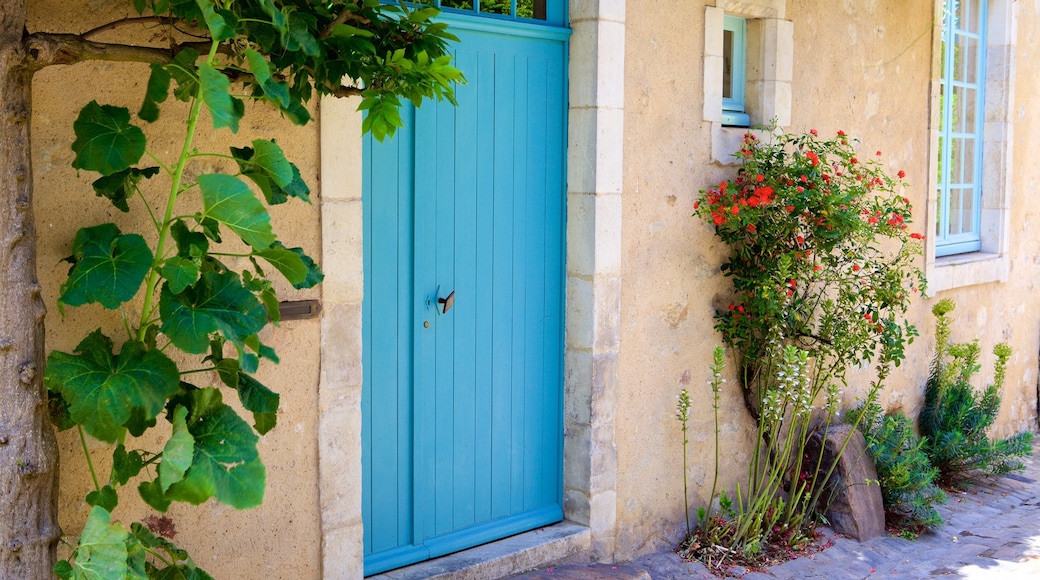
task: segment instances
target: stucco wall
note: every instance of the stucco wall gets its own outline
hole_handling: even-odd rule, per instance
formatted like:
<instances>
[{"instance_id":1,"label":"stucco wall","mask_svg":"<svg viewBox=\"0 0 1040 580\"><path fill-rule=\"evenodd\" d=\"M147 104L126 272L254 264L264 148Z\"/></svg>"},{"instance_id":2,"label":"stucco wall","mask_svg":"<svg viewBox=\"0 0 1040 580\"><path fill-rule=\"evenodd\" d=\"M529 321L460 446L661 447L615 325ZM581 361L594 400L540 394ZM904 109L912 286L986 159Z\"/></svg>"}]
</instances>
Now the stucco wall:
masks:
<instances>
[{"instance_id":1,"label":"stucco wall","mask_svg":"<svg viewBox=\"0 0 1040 580\"><path fill-rule=\"evenodd\" d=\"M625 163L622 226L622 308L617 425L618 470L617 559L625 559L652 548L673 545L683 532L681 438L674 412L677 392L685 385L693 396L689 477L692 504L703 505L711 488L713 468L711 391L708 382L712 348L722 340L712 328L713 310L729 302L729 283L718 272L725 251L709 227L690 215L698 190L733 174L734 168L712 163L711 125L703 120L704 7L717 4L658 0L628 0L626 19ZM930 170L931 82L934 66L936 15L932 2L835 2L818 0L754 1L733 4L781 6L794 29L791 131L817 130L828 135L840 129L861 140L863 152L881 151L892 172L904 168L910 185L906 193L915 207L915 231L932 234L932 217L927 215ZM1019 5L1018 66L1015 118L1010 280L939 292L957 301L953 340L980 339L984 350L982 379L992 379L992 344L1006 339L1014 349L995 435L1036 427L1036 377L1040 308L1036 295L1036 210L1028 199L1036 178L1029 135L1035 122L1025 113L1036 100L1037 80L1021 73L1040 57L1030 39L1036 32L1036 6ZM908 350L906 362L887 381L882 403L915 416L921 404L933 343L931 299L917 299L910 316L922 334ZM720 485L728 489L745 474L752 427L731 374L721 402ZM870 373L852 372L848 400L863 392Z\"/></svg>"},{"instance_id":2,"label":"stucco wall","mask_svg":"<svg viewBox=\"0 0 1040 580\"><path fill-rule=\"evenodd\" d=\"M317 479L317 403L319 320L288 321L264 331L260 339L277 349L282 364L262 366L257 378L282 395L277 428L261 438L260 451L267 468L267 491L263 507L241 512L211 501L201 506L175 505L168 514L177 525L176 543L188 549L199 565L218 578L312 578L320 576L320 533ZM93 194L90 184L97 174L76 172L71 166L72 124L80 108L91 100L138 110L149 71L146 64L84 63L73 66L51 67L38 74L34 82L33 159L35 174L35 208L40 238L39 271L49 312L47 323L48 348L70 351L83 336L100 325L111 336L121 335L118 313L95 306L67 309L63 319L55 307L58 291L69 266L62 261L78 228L112 221L124 230L149 231L145 213L124 214ZM197 146L202 150L225 152L228 146L247 146L254 138L276 138L312 189L313 206L297 202L271 208L273 226L287 246L303 246L315 259L320 259L318 127L295 128L264 105L250 108L238 133L212 131L208 114L204 112ZM122 0L37 0L30 3L30 31L79 32L131 14L129 4ZM66 534L78 534L89 510L82 498L92 487L75 430L59 434L61 465L60 523ZM167 160L181 148L186 106L170 97L157 124L147 127L150 150ZM114 517L126 526L154 512L139 500L133 482L123 490ZM107 479L111 451L107 445L90 443L92 457L102 479ZM321 290L295 291L285 283L278 283L278 294L283 301L320 297ZM215 375L192 376L194 385L207 386L220 384ZM159 450L159 439L147 437L127 444ZM156 201L166 196L158 186L150 191ZM194 171L215 170L217 166L204 162ZM224 398L237 404L237 395L225 389ZM127 310L132 320L139 314L132 304ZM119 32L99 39L117 41Z\"/></svg>"}]
</instances>

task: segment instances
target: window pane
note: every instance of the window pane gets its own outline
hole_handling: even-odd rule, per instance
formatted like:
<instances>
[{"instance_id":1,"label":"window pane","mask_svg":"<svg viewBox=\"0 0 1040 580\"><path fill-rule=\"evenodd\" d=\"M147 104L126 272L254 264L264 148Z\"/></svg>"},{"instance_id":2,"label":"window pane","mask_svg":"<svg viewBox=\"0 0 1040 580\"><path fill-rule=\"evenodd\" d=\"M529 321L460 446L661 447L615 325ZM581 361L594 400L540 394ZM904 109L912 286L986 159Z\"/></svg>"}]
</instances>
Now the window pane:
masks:
<instances>
[{"instance_id":1,"label":"window pane","mask_svg":"<svg viewBox=\"0 0 1040 580\"><path fill-rule=\"evenodd\" d=\"M961 146L959 151L960 159L960 171L956 174L957 178L957 183L965 185L971 185L975 183L975 146L976 142L974 138L967 138L959 141Z\"/></svg>"},{"instance_id":2,"label":"window pane","mask_svg":"<svg viewBox=\"0 0 1040 580\"><path fill-rule=\"evenodd\" d=\"M972 84L978 84L979 80L977 72L979 52L979 39L972 37L967 37L961 36L958 45L958 62L959 68L954 74L957 79Z\"/></svg>"},{"instance_id":3,"label":"window pane","mask_svg":"<svg viewBox=\"0 0 1040 580\"><path fill-rule=\"evenodd\" d=\"M510 15L512 14L512 5L511 0L482 0L479 4L479 11L483 13Z\"/></svg>"},{"instance_id":4,"label":"window pane","mask_svg":"<svg viewBox=\"0 0 1040 580\"><path fill-rule=\"evenodd\" d=\"M963 229L962 214L964 190L959 188L951 188L949 195L949 218L948 235L956 235L962 233Z\"/></svg>"},{"instance_id":5,"label":"window pane","mask_svg":"<svg viewBox=\"0 0 1040 580\"><path fill-rule=\"evenodd\" d=\"M542 20L546 20L546 0L516 0L516 16L522 18L528 18Z\"/></svg>"},{"instance_id":6,"label":"window pane","mask_svg":"<svg viewBox=\"0 0 1040 580\"><path fill-rule=\"evenodd\" d=\"M974 133L976 129L977 90L973 88L963 87L955 87L954 90L952 106L952 131L960 133Z\"/></svg>"},{"instance_id":7,"label":"window pane","mask_svg":"<svg viewBox=\"0 0 1040 580\"><path fill-rule=\"evenodd\" d=\"M722 80L723 98L733 98L732 81L733 83L733 43L734 35L732 30L723 30L723 78Z\"/></svg>"},{"instance_id":8,"label":"window pane","mask_svg":"<svg viewBox=\"0 0 1040 580\"><path fill-rule=\"evenodd\" d=\"M440 7L446 8L471 11L473 10L474 4L472 0L440 0Z\"/></svg>"},{"instance_id":9,"label":"window pane","mask_svg":"<svg viewBox=\"0 0 1040 580\"><path fill-rule=\"evenodd\" d=\"M961 189L961 217L960 221L961 227L960 233L971 233L974 229L974 221L973 217L975 212L974 193L974 188Z\"/></svg>"},{"instance_id":10,"label":"window pane","mask_svg":"<svg viewBox=\"0 0 1040 580\"><path fill-rule=\"evenodd\" d=\"M940 171L939 181L941 185L948 185L958 183L961 172L961 161L962 157L961 152L963 148L963 140L954 138L946 138L943 143L944 147L949 149L949 155L940 157L940 164L942 165L945 161L945 166L941 166Z\"/></svg>"},{"instance_id":11,"label":"window pane","mask_svg":"<svg viewBox=\"0 0 1040 580\"><path fill-rule=\"evenodd\" d=\"M958 18L957 27L962 30L972 33L979 33L978 22L978 2L975 0L955 0L959 5L957 8Z\"/></svg>"}]
</instances>

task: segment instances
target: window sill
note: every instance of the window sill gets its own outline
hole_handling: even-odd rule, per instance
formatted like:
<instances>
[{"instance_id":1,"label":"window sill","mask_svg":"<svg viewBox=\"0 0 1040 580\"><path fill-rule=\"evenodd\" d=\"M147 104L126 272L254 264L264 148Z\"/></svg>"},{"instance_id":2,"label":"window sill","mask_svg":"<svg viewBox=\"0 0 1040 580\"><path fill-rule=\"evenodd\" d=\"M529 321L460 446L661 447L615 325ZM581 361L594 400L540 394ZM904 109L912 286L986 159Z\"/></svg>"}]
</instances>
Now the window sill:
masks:
<instances>
[{"instance_id":1,"label":"window sill","mask_svg":"<svg viewBox=\"0 0 1040 580\"><path fill-rule=\"evenodd\" d=\"M954 255L935 258L933 262L925 267L929 293L933 294L945 290L987 283L1008 281L1009 260L1006 254L1001 254L981 252L975 252L964 254Z\"/></svg>"},{"instance_id":2,"label":"window sill","mask_svg":"<svg viewBox=\"0 0 1040 580\"><path fill-rule=\"evenodd\" d=\"M739 166L739 160L736 155L742 147L745 134L751 133L761 140L768 140L771 133L767 131L752 129L745 127L737 127L727 126L714 121L711 125L712 147L711 146L712 162L724 166Z\"/></svg>"}]
</instances>

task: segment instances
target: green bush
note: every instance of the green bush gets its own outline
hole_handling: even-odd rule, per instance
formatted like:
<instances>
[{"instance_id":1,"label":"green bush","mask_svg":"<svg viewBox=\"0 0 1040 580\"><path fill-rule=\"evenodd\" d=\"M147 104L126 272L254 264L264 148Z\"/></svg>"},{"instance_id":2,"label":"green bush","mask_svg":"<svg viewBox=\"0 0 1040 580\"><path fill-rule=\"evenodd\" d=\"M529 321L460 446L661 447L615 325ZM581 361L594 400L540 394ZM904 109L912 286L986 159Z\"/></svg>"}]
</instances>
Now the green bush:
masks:
<instances>
[{"instance_id":1,"label":"green bush","mask_svg":"<svg viewBox=\"0 0 1040 580\"><path fill-rule=\"evenodd\" d=\"M873 402L850 412L850 421L863 414L858 426L865 437L868 452L875 462L884 505L887 525L892 529L918 534L943 523L942 518L934 506L946 502L946 493L934 484L939 472L930 462L924 450L925 441L915 434L911 420L900 413L885 414L878 404Z\"/></svg>"},{"instance_id":2,"label":"green bush","mask_svg":"<svg viewBox=\"0 0 1040 580\"><path fill-rule=\"evenodd\" d=\"M998 413L1001 401L999 392L1004 382L1006 365L1012 349L1005 343L998 344L993 351L996 356L994 382L979 393L971 386L971 379L981 368L978 362L980 348L977 339L969 343L949 344L949 321L946 315L956 307L950 299L943 299L932 309L937 321L936 351L926 388L925 403L920 415L921 431L928 440L924 448L932 463L939 471L938 483L945 487L960 487L986 476L1002 474L1023 469L1024 465L1017 458L1031 454L1033 434L1025 431L1004 439L990 439L986 433Z\"/></svg>"}]
</instances>

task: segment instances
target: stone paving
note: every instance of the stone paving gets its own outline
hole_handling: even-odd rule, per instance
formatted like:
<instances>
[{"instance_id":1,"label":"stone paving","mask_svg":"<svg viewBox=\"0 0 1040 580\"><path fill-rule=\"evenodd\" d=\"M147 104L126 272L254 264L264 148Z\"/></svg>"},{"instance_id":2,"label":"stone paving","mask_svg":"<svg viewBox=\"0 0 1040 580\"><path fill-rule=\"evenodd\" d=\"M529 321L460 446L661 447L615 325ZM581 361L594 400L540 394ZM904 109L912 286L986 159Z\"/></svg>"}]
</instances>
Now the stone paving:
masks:
<instances>
[{"instance_id":1,"label":"stone paving","mask_svg":"<svg viewBox=\"0 0 1040 580\"><path fill-rule=\"evenodd\" d=\"M946 522L942 527L913 541L895 537L879 537L864 543L842 538L834 539L834 546L812 556L795 559L762 572L746 572L741 577L745 580L794 580L813 579L842 580L884 578L926 578L939 577L1014 580L1040 578L1040 457L1026 458L1026 471L985 481L965 492L950 492L948 502L939 508ZM683 561L673 553L649 554L626 565L564 566L551 571L541 570L525 577L539 580L558 578L591 579L672 580L713 577L701 563Z\"/></svg>"}]
</instances>

